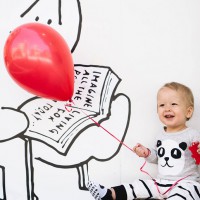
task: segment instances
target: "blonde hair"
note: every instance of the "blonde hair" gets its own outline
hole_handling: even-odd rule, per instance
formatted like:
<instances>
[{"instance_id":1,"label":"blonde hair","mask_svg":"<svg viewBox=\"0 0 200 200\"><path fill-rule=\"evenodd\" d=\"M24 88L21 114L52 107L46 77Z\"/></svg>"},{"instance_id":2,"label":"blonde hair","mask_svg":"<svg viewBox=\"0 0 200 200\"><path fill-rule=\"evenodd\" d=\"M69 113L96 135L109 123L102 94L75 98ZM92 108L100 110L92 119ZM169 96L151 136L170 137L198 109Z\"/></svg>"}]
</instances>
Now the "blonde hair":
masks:
<instances>
[{"instance_id":1,"label":"blonde hair","mask_svg":"<svg viewBox=\"0 0 200 200\"><path fill-rule=\"evenodd\" d=\"M192 92L190 88L180 83L176 82L170 82L165 84L164 84L161 89L164 87L169 88L178 92L180 92L183 98L186 103L186 104L189 108L191 106L193 109L194 107L194 97ZM187 120L189 120L188 118Z\"/></svg>"}]
</instances>

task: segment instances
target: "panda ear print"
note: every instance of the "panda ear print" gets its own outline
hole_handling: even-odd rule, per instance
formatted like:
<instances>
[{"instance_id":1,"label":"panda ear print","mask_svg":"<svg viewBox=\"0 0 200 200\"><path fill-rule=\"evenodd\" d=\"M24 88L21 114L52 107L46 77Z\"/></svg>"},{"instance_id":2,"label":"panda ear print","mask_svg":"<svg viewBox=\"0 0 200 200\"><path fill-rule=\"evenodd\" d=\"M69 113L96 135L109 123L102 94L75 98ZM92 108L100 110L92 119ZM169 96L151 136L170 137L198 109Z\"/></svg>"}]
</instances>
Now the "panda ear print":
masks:
<instances>
[{"instance_id":1,"label":"panda ear print","mask_svg":"<svg viewBox=\"0 0 200 200\"><path fill-rule=\"evenodd\" d=\"M179 145L180 148L185 151L187 147L187 143L183 142L182 141Z\"/></svg>"},{"instance_id":2,"label":"panda ear print","mask_svg":"<svg viewBox=\"0 0 200 200\"><path fill-rule=\"evenodd\" d=\"M162 144L162 143L159 139L157 142L157 147L161 146Z\"/></svg>"}]
</instances>

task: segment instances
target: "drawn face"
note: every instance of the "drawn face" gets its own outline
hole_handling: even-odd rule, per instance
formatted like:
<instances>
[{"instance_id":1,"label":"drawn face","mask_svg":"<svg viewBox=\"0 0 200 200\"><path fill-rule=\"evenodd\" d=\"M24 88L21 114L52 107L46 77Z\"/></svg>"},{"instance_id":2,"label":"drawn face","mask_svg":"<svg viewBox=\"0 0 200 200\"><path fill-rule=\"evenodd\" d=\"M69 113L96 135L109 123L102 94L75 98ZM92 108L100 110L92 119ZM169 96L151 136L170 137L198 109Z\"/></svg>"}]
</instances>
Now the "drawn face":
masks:
<instances>
[{"instance_id":1,"label":"drawn face","mask_svg":"<svg viewBox=\"0 0 200 200\"><path fill-rule=\"evenodd\" d=\"M8 16L1 16L5 19L9 19L6 24L7 28L5 30L5 24L1 24L3 25L2 29L7 31L7 34L15 28L23 24L27 23L36 22L49 25L56 30L63 36L71 50L76 42L77 44L77 38L80 32L81 14L81 10L79 4L79 0L50 0L52 1L46 0L31 0L33 1L21 0L16 3L12 0L8 0L5 6L4 10L8 10L3 14ZM8 6L12 4L14 6Z\"/></svg>"},{"instance_id":2,"label":"drawn face","mask_svg":"<svg viewBox=\"0 0 200 200\"><path fill-rule=\"evenodd\" d=\"M166 140L162 141L158 140L157 143L158 164L158 169L160 174L165 175L176 175L180 173L184 167L185 161L185 156L184 152L187 147L187 143L183 142L179 144L176 142L172 140Z\"/></svg>"}]
</instances>

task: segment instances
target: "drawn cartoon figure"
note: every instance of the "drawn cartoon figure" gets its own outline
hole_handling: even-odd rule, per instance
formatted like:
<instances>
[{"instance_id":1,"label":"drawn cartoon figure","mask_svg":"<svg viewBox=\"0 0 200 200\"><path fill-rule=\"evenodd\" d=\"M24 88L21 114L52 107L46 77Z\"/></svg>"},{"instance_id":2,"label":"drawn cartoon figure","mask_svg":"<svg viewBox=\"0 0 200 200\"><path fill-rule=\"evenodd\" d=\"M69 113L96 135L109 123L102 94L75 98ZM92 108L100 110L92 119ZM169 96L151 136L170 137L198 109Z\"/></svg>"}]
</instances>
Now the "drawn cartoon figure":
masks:
<instances>
[{"instance_id":1,"label":"drawn cartoon figure","mask_svg":"<svg viewBox=\"0 0 200 200\"><path fill-rule=\"evenodd\" d=\"M11 81L11 85L16 89L16 94L22 94L18 101L10 100L8 106L5 100L1 106L0 114L4 116L3 112L8 111L3 126L0 124L0 130L5 133L4 137L0 137L0 149L4 149L8 148L17 149L16 153L20 158L18 171L10 159L13 155L13 153L0 161L0 170L3 191L0 198L4 200L9 199L31 200L40 198L35 189L38 187L36 181L35 165L46 166L50 166L56 169L73 169L77 170L78 178L78 186L80 190L86 190L86 185L90 171L88 167L91 161L105 162L115 157L119 152L122 146L120 142L115 140L111 135L112 134L122 142L124 141L129 125L131 104L129 97L122 93L116 93L117 87L121 81L120 77L108 66L75 64L75 89L73 97L73 104L67 108L66 103L42 98L31 95L19 88L7 77L6 81ZM18 4L16 14L18 16L13 16L13 23L6 30L11 31L13 27L28 22L45 23L59 31L68 42L72 53L75 51L81 35L82 17L81 4L79 0L54 0L50 2L46 0L36 0L31 2L22 0ZM16 184L21 187L21 191L12 191ZM18 174L20 178L14 178ZM73 18L73 23L69 20ZM10 181L14 179L18 181ZM21 192L24 196L20 196ZM74 62L80 62L75 60ZM19 194L18 198L16 194Z\"/></svg>"}]
</instances>

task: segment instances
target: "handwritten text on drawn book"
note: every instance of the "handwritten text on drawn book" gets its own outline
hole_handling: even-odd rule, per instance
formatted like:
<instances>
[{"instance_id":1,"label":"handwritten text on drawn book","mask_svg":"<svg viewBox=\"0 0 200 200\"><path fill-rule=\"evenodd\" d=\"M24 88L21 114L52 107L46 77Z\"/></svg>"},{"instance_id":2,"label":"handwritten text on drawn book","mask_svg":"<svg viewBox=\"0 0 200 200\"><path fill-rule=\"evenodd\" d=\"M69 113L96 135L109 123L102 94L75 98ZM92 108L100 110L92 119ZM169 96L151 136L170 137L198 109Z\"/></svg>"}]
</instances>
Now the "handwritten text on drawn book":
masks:
<instances>
[{"instance_id":1,"label":"handwritten text on drawn book","mask_svg":"<svg viewBox=\"0 0 200 200\"><path fill-rule=\"evenodd\" d=\"M45 119L52 123L54 124L52 124L54 128L50 129L49 132L51 133L55 133L57 134L64 129L66 125L69 125L69 121L73 119L77 114L80 114L80 112L76 110L72 110L69 114L65 109L62 109L57 107L56 109L55 105L49 104L51 103L47 103L42 106L35 109L34 113L32 113L32 118L33 116L35 120L43 120ZM52 101L55 102L56 104L56 101Z\"/></svg>"},{"instance_id":2,"label":"handwritten text on drawn book","mask_svg":"<svg viewBox=\"0 0 200 200\"><path fill-rule=\"evenodd\" d=\"M96 90L99 78L100 78L101 72L93 71L89 73L87 70L84 70L84 72L78 71L80 70L75 70L75 79L77 79L79 75L80 77L81 75L81 80L79 81L79 85L76 91L74 96L74 100L79 101L83 101L83 98L85 103L82 105L85 107L93 107L92 105L94 97L97 91Z\"/></svg>"}]
</instances>

